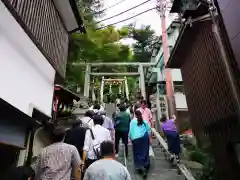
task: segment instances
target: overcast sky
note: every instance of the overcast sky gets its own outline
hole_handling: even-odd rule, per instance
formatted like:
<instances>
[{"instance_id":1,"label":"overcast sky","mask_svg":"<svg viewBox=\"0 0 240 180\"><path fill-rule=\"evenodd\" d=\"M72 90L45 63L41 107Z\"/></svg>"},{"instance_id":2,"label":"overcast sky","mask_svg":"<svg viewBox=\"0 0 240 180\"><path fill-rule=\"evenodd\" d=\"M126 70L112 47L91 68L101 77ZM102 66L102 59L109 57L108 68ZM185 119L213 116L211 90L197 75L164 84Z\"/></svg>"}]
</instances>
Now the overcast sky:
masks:
<instances>
[{"instance_id":1,"label":"overcast sky","mask_svg":"<svg viewBox=\"0 0 240 180\"><path fill-rule=\"evenodd\" d=\"M156 35L160 35L161 33L161 22L159 13L155 10L152 10L127 21L114 25L118 28L123 27L121 26L127 25L131 23L136 23L136 26L139 27L142 25L151 25L152 29L154 29L156 33ZM125 19L135 15L144 11L151 8L155 7L157 4L157 0L150 0L150 1L143 5L123 14L117 17L102 22L106 25L114 23ZM105 11L105 17L100 18L103 19L112 16L126 10L139 4L147 0L125 0L125 1L121 3L116 6ZM122 1L123 0L104 0L104 5L103 9ZM167 21L167 25L169 25L174 17L175 16L168 16ZM130 44L133 43L129 40L125 40L124 43Z\"/></svg>"}]
</instances>

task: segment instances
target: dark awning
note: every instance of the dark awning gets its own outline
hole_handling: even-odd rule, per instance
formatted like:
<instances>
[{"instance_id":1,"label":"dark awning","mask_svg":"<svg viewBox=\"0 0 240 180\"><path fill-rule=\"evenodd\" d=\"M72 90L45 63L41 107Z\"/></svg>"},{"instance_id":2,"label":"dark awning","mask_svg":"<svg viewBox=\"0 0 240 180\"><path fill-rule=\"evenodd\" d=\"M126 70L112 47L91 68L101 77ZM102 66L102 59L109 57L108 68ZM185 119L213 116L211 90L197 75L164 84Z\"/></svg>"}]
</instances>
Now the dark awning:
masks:
<instances>
[{"instance_id":1,"label":"dark awning","mask_svg":"<svg viewBox=\"0 0 240 180\"><path fill-rule=\"evenodd\" d=\"M200 16L204 15L208 13L208 4L203 2L201 2L201 3L196 0L196 5L197 5L195 10L187 10L183 11L183 8L184 4L183 4L182 0L174 0L171 8L170 13L175 13L182 14L182 18L188 19L189 17L194 18L196 18ZM184 3L186 3L185 1Z\"/></svg>"},{"instance_id":2,"label":"dark awning","mask_svg":"<svg viewBox=\"0 0 240 180\"><path fill-rule=\"evenodd\" d=\"M65 88L60 85L55 85L55 93L54 91L55 96L57 96L61 102L65 103L66 104L72 103L74 99L77 101L81 100L80 99L80 97L76 94Z\"/></svg>"},{"instance_id":3,"label":"dark awning","mask_svg":"<svg viewBox=\"0 0 240 180\"><path fill-rule=\"evenodd\" d=\"M181 6L182 5L181 0L174 0L171 8L170 13L179 13Z\"/></svg>"},{"instance_id":4,"label":"dark awning","mask_svg":"<svg viewBox=\"0 0 240 180\"><path fill-rule=\"evenodd\" d=\"M30 129L35 126L39 126L39 123L26 114L22 112L8 103L2 99L0 99L0 107L1 111L0 120L0 143L3 144L16 147L22 149L24 149L26 145L28 134Z\"/></svg>"},{"instance_id":5,"label":"dark awning","mask_svg":"<svg viewBox=\"0 0 240 180\"><path fill-rule=\"evenodd\" d=\"M83 21L80 15L77 5L76 0L53 0L53 1L58 12L66 28L70 33L77 32L81 32L86 33L86 30L84 26Z\"/></svg>"}]
</instances>

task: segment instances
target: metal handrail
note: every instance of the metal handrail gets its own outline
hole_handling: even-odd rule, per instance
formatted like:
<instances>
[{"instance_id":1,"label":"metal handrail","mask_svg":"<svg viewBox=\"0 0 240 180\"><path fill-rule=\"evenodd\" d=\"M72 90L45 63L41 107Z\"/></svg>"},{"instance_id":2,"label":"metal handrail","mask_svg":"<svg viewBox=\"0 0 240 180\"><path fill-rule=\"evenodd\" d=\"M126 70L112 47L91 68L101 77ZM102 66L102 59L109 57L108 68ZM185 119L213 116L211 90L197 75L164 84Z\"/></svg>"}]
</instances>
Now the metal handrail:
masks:
<instances>
[{"instance_id":1,"label":"metal handrail","mask_svg":"<svg viewBox=\"0 0 240 180\"><path fill-rule=\"evenodd\" d=\"M124 165L127 169L127 161L125 147L123 143L122 144L123 148L124 161Z\"/></svg>"},{"instance_id":2,"label":"metal handrail","mask_svg":"<svg viewBox=\"0 0 240 180\"><path fill-rule=\"evenodd\" d=\"M165 153L167 153L168 156L170 156L170 154L168 150L168 146L167 144L161 135L157 132L155 128L153 128L151 129L153 133L156 137L156 138L160 144L160 146L164 149ZM186 180L195 180L195 179L191 173L190 171L189 173L189 171L184 164L180 163L177 163L177 166L180 171L185 177Z\"/></svg>"}]
</instances>

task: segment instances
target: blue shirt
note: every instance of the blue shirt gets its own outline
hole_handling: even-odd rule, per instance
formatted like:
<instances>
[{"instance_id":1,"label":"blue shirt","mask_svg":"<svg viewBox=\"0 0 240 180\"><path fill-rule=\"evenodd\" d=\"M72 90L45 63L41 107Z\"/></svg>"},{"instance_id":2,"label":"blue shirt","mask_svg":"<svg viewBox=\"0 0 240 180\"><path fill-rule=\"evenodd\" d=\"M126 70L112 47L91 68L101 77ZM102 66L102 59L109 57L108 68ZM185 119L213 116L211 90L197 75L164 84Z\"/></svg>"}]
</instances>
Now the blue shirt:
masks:
<instances>
[{"instance_id":1,"label":"blue shirt","mask_svg":"<svg viewBox=\"0 0 240 180\"><path fill-rule=\"evenodd\" d=\"M131 119L130 125L129 136L131 140L134 140L140 138L144 136L146 132L150 134L150 132L151 130L149 125L147 121L145 120L143 120L143 124L142 125L138 125L138 123L137 119L133 119L132 121Z\"/></svg>"}]
</instances>

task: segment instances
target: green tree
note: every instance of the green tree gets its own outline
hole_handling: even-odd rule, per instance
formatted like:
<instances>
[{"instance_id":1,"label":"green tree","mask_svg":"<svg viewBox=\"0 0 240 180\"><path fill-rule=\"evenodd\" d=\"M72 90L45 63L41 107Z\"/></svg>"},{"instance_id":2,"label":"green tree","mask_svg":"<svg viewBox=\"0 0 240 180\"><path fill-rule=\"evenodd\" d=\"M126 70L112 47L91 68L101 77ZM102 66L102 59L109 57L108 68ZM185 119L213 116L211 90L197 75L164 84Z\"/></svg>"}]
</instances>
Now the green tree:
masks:
<instances>
[{"instance_id":1,"label":"green tree","mask_svg":"<svg viewBox=\"0 0 240 180\"><path fill-rule=\"evenodd\" d=\"M137 27L136 29L134 25L129 25L130 31L129 36L135 40L136 40L136 42L133 46L134 57L135 61L142 62L148 62L151 57L152 53L153 43L156 39L156 36L154 30L151 29L151 26L142 26L138 29Z\"/></svg>"},{"instance_id":2,"label":"green tree","mask_svg":"<svg viewBox=\"0 0 240 180\"><path fill-rule=\"evenodd\" d=\"M102 25L96 24L95 18L103 16L104 12L100 10L103 6L103 1L99 0L77 0L78 2L79 9L82 15L87 30L87 34L73 34L70 42L69 59L67 65L67 70L66 77L64 85L68 88L74 91L77 86L83 87L84 83L84 77L85 67L72 66L72 62L124 62L133 61L144 62L148 61L151 56L152 52L152 41L156 38L153 30L148 26L143 26L138 29L132 24L128 26L122 27L119 31L112 26L98 30L95 30ZM96 72L113 72L136 71L136 69L132 69L125 67L98 67L93 70ZM121 44L119 41L120 40L127 37L133 38L136 42L132 48L126 45ZM129 79L129 84L131 84L129 89L134 92L134 85L136 81L133 77ZM99 78L95 78L94 81L99 83L100 79Z\"/></svg>"},{"instance_id":3,"label":"green tree","mask_svg":"<svg viewBox=\"0 0 240 180\"><path fill-rule=\"evenodd\" d=\"M84 81L84 67L79 67L71 65L74 62L115 62L130 61L133 59L132 50L126 45L119 43L119 41L124 35L124 33L120 34L122 31L117 30L113 27L109 27L101 30L95 31L88 29L88 34L73 34L71 40L70 45L70 49L69 58L67 66L67 73L65 82L65 86L73 90L74 90L77 83L81 87L83 87ZM121 72L126 71L126 67L106 67L98 67L93 70L96 72ZM95 81L98 82L97 78Z\"/></svg>"}]
</instances>

